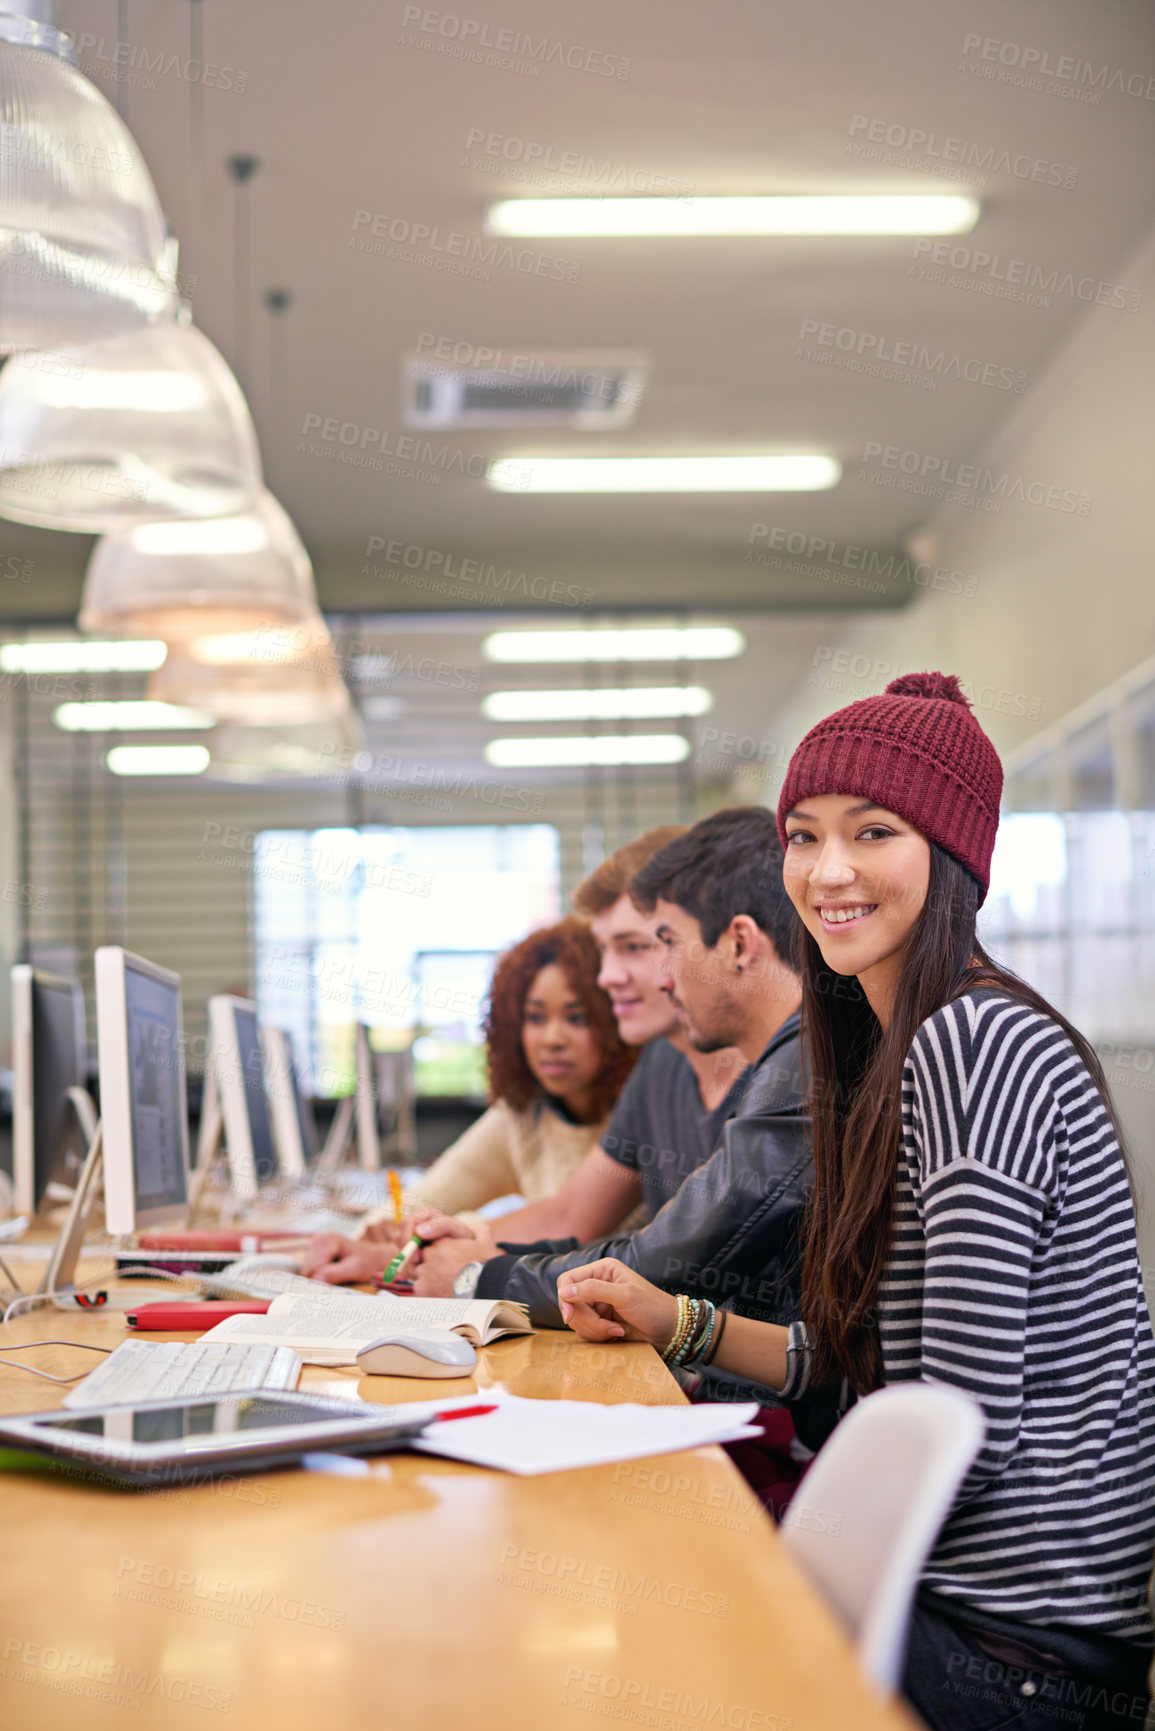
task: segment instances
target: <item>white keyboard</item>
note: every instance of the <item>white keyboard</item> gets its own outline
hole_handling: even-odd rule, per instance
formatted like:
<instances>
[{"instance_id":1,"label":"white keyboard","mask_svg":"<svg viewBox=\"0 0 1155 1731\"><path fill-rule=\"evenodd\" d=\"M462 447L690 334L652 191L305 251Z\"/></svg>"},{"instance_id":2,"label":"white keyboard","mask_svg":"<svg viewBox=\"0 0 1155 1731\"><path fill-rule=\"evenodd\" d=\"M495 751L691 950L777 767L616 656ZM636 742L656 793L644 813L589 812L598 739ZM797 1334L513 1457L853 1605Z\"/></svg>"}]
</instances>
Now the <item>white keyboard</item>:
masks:
<instances>
[{"instance_id":1,"label":"white keyboard","mask_svg":"<svg viewBox=\"0 0 1155 1731\"><path fill-rule=\"evenodd\" d=\"M136 1404L167 1399L184 1400L265 1389L294 1390L303 1364L297 1353L284 1346L254 1346L213 1342L153 1342L129 1339L116 1348L107 1359L64 1397L64 1406L85 1408Z\"/></svg>"}]
</instances>

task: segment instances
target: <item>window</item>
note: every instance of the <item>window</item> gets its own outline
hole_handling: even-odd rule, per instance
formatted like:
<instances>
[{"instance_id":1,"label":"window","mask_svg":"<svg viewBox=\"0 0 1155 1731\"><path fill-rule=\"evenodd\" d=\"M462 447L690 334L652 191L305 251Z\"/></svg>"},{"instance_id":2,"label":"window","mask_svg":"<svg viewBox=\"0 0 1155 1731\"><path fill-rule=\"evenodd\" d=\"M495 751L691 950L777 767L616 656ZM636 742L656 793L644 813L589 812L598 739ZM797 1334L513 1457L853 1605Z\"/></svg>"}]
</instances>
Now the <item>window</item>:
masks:
<instances>
[{"instance_id":1,"label":"window","mask_svg":"<svg viewBox=\"0 0 1155 1731\"><path fill-rule=\"evenodd\" d=\"M366 1022L376 1050L413 1049L420 1093L484 1094L485 1086L482 1022L491 974L498 954L533 929L560 917L559 837L552 825L529 825L263 831L257 838L254 875L257 999L262 1020L287 1029L305 1060L314 1093L327 1098L351 1091L353 1080L353 1025Z\"/></svg>"},{"instance_id":2,"label":"window","mask_svg":"<svg viewBox=\"0 0 1155 1731\"><path fill-rule=\"evenodd\" d=\"M1151 1039L1151 1007L1155 999L1155 813L1147 811L1086 810L1066 812L1020 812L1003 815L994 852L990 891L979 920L979 939L1001 960L1027 980L1097 1044Z\"/></svg>"}]
</instances>

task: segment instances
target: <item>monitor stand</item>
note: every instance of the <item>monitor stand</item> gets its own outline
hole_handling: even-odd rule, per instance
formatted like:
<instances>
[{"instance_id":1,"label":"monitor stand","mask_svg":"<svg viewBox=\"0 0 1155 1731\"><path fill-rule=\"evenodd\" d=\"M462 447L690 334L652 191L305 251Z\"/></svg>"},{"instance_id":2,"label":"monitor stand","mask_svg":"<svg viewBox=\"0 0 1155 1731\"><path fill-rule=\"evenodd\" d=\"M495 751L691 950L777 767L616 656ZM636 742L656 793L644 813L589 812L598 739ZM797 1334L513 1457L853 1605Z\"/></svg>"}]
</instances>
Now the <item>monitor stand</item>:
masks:
<instances>
[{"instance_id":1,"label":"monitor stand","mask_svg":"<svg viewBox=\"0 0 1155 1731\"><path fill-rule=\"evenodd\" d=\"M88 1142L87 1152L65 1220L60 1230L38 1292L51 1297L76 1297L74 1279L76 1267L100 1192L102 1173L102 1128L90 1095L80 1087L69 1087L68 1096Z\"/></svg>"},{"instance_id":2,"label":"monitor stand","mask_svg":"<svg viewBox=\"0 0 1155 1731\"><path fill-rule=\"evenodd\" d=\"M350 1094L339 1101L321 1154L310 1176L323 1182L331 1180L342 1166L352 1138L355 1110L355 1098Z\"/></svg>"},{"instance_id":3,"label":"monitor stand","mask_svg":"<svg viewBox=\"0 0 1155 1731\"><path fill-rule=\"evenodd\" d=\"M189 1193L189 1224L195 1223L211 1177L222 1158L224 1145L222 1112L219 1087L214 1070L210 1068L206 1070L199 1126L195 1166L191 1175Z\"/></svg>"}]
</instances>

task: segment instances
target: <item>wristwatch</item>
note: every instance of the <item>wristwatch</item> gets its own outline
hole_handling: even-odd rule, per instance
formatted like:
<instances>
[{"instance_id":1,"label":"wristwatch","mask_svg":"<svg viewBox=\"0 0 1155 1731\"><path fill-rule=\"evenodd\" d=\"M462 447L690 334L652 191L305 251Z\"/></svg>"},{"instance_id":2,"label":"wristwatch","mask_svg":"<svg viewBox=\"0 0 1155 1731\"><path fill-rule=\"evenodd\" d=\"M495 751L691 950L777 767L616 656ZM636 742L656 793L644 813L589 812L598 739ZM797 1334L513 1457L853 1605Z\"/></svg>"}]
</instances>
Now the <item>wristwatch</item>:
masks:
<instances>
[{"instance_id":1,"label":"wristwatch","mask_svg":"<svg viewBox=\"0 0 1155 1731\"><path fill-rule=\"evenodd\" d=\"M470 1299L474 1297L483 1265L481 1259L467 1262L460 1270L453 1283L453 1294L460 1298Z\"/></svg>"}]
</instances>

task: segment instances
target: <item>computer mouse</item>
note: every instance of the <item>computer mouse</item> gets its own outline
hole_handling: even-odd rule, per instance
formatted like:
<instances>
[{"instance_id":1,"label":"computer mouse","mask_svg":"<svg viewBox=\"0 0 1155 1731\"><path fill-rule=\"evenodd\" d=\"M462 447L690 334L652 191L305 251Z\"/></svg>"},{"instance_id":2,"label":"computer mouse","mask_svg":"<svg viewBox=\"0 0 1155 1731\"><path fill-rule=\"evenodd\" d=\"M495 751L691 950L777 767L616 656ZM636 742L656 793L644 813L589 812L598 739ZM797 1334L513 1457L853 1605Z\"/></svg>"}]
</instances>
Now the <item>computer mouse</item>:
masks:
<instances>
[{"instance_id":1,"label":"computer mouse","mask_svg":"<svg viewBox=\"0 0 1155 1731\"><path fill-rule=\"evenodd\" d=\"M356 1354L357 1365L363 1373L396 1375L417 1378L467 1378L477 1363L477 1353L469 1342L457 1333L438 1327L409 1326L397 1328L367 1345Z\"/></svg>"}]
</instances>

